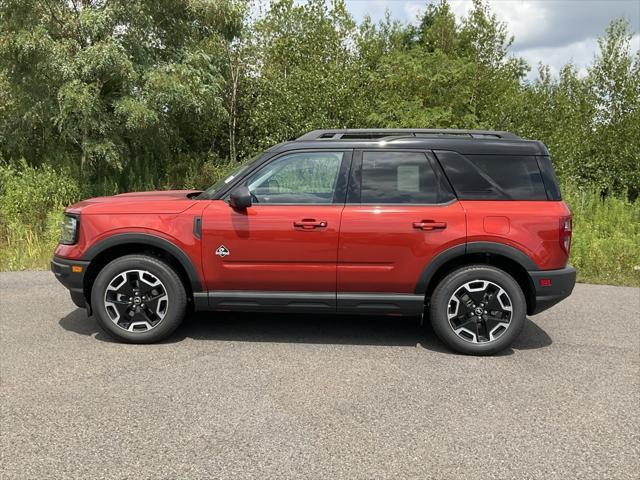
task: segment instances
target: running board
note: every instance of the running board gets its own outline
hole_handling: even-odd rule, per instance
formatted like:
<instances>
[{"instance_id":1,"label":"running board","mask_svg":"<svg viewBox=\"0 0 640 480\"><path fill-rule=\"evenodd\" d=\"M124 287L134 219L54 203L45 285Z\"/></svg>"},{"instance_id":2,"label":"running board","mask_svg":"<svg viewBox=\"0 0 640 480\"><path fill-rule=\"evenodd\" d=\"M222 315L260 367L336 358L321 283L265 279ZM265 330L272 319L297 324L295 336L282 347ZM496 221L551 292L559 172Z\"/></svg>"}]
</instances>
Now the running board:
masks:
<instances>
[{"instance_id":1,"label":"running board","mask_svg":"<svg viewBox=\"0 0 640 480\"><path fill-rule=\"evenodd\" d=\"M337 293L337 312L351 314L381 314L379 315L393 314L410 316L417 315L422 315L424 308L424 295L408 294L363 293Z\"/></svg>"},{"instance_id":2,"label":"running board","mask_svg":"<svg viewBox=\"0 0 640 480\"><path fill-rule=\"evenodd\" d=\"M382 315L391 314L412 316L422 314L424 309L424 299L423 295L409 294L362 293L291 292L279 291L275 292L255 291L223 291L198 292L194 294L194 303L196 310L230 311L289 312L323 313L360 314L372 314Z\"/></svg>"}]
</instances>

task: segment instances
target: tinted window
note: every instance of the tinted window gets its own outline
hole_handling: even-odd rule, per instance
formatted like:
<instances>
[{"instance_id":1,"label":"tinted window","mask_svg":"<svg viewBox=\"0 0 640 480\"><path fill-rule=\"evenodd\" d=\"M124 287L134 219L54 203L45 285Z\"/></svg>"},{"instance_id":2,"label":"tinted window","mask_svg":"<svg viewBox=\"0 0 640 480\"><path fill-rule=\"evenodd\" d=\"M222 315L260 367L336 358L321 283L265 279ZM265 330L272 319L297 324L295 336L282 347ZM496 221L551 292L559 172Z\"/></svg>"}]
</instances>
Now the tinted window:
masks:
<instances>
[{"instance_id":1,"label":"tinted window","mask_svg":"<svg viewBox=\"0 0 640 480\"><path fill-rule=\"evenodd\" d=\"M363 152L361 180L361 203L412 203L421 204L438 202L438 183L434 172L425 154L417 152Z\"/></svg>"},{"instance_id":2,"label":"tinted window","mask_svg":"<svg viewBox=\"0 0 640 480\"><path fill-rule=\"evenodd\" d=\"M278 203L293 204L316 203L332 203L337 179L343 156L342 152L301 152L283 156L271 162L248 179L247 185L253 196L254 202L259 204Z\"/></svg>"},{"instance_id":3,"label":"tinted window","mask_svg":"<svg viewBox=\"0 0 640 480\"><path fill-rule=\"evenodd\" d=\"M552 200L558 201L562 199L557 179L549 156L537 156L539 166L549 199Z\"/></svg>"},{"instance_id":4,"label":"tinted window","mask_svg":"<svg viewBox=\"0 0 640 480\"><path fill-rule=\"evenodd\" d=\"M537 161L534 156L482 155L471 155L463 156L455 152L438 151L436 154L460 199L501 199L524 200L547 200L545 188Z\"/></svg>"}]
</instances>

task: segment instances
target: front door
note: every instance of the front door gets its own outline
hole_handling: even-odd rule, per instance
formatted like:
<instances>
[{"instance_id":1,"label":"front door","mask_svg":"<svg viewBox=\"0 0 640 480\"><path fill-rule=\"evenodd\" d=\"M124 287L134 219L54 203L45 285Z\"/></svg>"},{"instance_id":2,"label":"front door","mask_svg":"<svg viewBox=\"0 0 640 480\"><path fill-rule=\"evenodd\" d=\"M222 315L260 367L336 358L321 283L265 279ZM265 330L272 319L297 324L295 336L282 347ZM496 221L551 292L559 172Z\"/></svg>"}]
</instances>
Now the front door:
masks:
<instances>
[{"instance_id":1,"label":"front door","mask_svg":"<svg viewBox=\"0 0 640 480\"><path fill-rule=\"evenodd\" d=\"M286 153L271 160L243 181L252 194L252 206L244 210L235 210L222 200L215 200L205 209L202 220L203 238L203 262L210 304L220 309L283 309L302 310L315 309L320 311L335 309L336 270L339 229L351 154L347 151L297 151Z\"/></svg>"},{"instance_id":2,"label":"front door","mask_svg":"<svg viewBox=\"0 0 640 480\"><path fill-rule=\"evenodd\" d=\"M425 152L413 150L395 151L386 148L373 151L360 151L355 154L348 201L342 214L337 275L338 309L347 312L373 312L378 311L421 314L425 295L416 293L416 285L423 270L437 254L457 244L464 244L466 240L465 212L450 190L434 159Z\"/></svg>"}]
</instances>

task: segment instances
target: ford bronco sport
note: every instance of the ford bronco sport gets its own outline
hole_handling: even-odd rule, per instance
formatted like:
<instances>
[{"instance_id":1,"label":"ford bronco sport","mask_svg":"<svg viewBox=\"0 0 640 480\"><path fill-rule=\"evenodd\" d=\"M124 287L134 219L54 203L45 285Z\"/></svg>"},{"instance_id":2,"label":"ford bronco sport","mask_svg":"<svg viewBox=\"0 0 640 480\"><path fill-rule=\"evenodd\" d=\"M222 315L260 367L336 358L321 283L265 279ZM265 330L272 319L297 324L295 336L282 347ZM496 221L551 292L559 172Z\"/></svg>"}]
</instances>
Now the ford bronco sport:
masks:
<instances>
[{"instance_id":1,"label":"ford bronco sport","mask_svg":"<svg viewBox=\"0 0 640 480\"><path fill-rule=\"evenodd\" d=\"M73 302L94 314L103 329L125 342L152 343L170 335L190 310L392 315L428 316L436 333L450 348L466 354L487 355L508 347L520 333L527 316L541 312L567 297L574 287L576 271L567 265L572 235L571 215L561 196L546 147L539 141L524 140L508 132L469 130L393 129L316 130L270 149L206 191L172 191L131 193L85 200L66 208L60 241L51 264L52 271L70 291Z\"/></svg>"}]
</instances>

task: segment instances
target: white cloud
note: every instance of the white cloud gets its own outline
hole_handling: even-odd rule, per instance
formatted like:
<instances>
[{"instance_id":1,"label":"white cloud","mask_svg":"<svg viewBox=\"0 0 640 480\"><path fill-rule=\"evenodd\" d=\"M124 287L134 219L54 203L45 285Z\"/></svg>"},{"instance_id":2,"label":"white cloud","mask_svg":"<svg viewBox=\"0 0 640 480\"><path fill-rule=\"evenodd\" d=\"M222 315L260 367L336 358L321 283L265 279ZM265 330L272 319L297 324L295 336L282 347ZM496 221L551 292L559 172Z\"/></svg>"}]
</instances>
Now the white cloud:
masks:
<instances>
[{"instance_id":1,"label":"white cloud","mask_svg":"<svg viewBox=\"0 0 640 480\"><path fill-rule=\"evenodd\" d=\"M532 69L527 78L532 79L537 78L538 66L541 63L549 66L551 71L552 75L557 76L564 65L571 63L577 67L579 76L584 76L586 73L586 66L592 62L597 50L597 40L593 37L588 39L575 42L563 47L543 47L526 49L517 52L518 56L522 57L528 62Z\"/></svg>"},{"instance_id":2,"label":"white cloud","mask_svg":"<svg viewBox=\"0 0 640 480\"><path fill-rule=\"evenodd\" d=\"M514 1L512 2L492 2L492 9L500 20L506 23L510 33L515 36L516 44L521 43L535 42L541 38L544 34L551 15L547 8L541 8L540 2L528 1Z\"/></svg>"},{"instance_id":3,"label":"white cloud","mask_svg":"<svg viewBox=\"0 0 640 480\"><path fill-rule=\"evenodd\" d=\"M424 12L425 8L425 2L413 2L409 1L404 3L403 9L410 23L416 23L418 18L422 16Z\"/></svg>"},{"instance_id":4,"label":"white cloud","mask_svg":"<svg viewBox=\"0 0 640 480\"><path fill-rule=\"evenodd\" d=\"M587 67L592 64L594 59L599 52L598 40L595 36L559 47L546 47L530 48L518 51L513 54L524 58L532 68L527 78L531 81L537 77L538 69L538 65L541 63L550 67L552 75L557 76L562 67L570 63L576 67L578 72L578 76L583 77L587 74ZM633 35L630 44L631 52L636 52L640 51L640 32Z\"/></svg>"}]
</instances>

